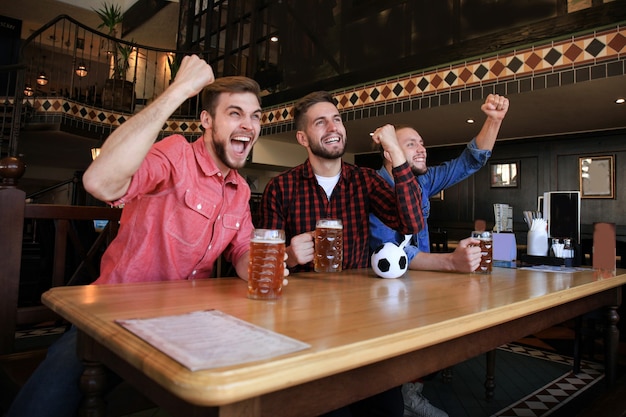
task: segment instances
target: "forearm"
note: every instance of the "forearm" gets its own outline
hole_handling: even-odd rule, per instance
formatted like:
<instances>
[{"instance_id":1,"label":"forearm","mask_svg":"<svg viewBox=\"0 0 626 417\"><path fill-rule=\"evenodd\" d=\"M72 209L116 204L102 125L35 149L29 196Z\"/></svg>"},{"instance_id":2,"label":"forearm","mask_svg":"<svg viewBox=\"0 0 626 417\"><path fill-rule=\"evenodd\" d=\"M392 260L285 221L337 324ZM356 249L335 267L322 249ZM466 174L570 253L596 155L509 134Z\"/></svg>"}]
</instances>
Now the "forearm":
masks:
<instances>
[{"instance_id":1,"label":"forearm","mask_svg":"<svg viewBox=\"0 0 626 417\"><path fill-rule=\"evenodd\" d=\"M410 261L409 269L414 270L446 271L455 271L451 253L436 253L420 252Z\"/></svg>"},{"instance_id":2,"label":"forearm","mask_svg":"<svg viewBox=\"0 0 626 417\"><path fill-rule=\"evenodd\" d=\"M139 167L152 146L162 127L170 115L185 99L184 93L175 88L169 88L151 104L140 112L129 119L113 132L104 143L99 157L93 161L83 176L83 182L86 190L95 197L104 201L113 201L124 195L130 183L132 177Z\"/></svg>"},{"instance_id":3,"label":"forearm","mask_svg":"<svg viewBox=\"0 0 626 417\"><path fill-rule=\"evenodd\" d=\"M502 119L496 119L488 117L484 123L480 131L476 137L476 144L479 149L488 150L492 150L496 141L502 123Z\"/></svg>"},{"instance_id":4,"label":"forearm","mask_svg":"<svg viewBox=\"0 0 626 417\"><path fill-rule=\"evenodd\" d=\"M476 139L477 145L479 149L485 149L492 150L496 140L500 127L509 107L509 102L506 97L495 94L489 94L485 102L481 107L487 118Z\"/></svg>"},{"instance_id":5,"label":"forearm","mask_svg":"<svg viewBox=\"0 0 626 417\"><path fill-rule=\"evenodd\" d=\"M401 167L393 169L393 173L395 182L396 206L397 214L400 225L399 232L403 234L416 234L424 228L425 222L423 216L421 202L421 189L416 176L412 173L407 164Z\"/></svg>"}]
</instances>

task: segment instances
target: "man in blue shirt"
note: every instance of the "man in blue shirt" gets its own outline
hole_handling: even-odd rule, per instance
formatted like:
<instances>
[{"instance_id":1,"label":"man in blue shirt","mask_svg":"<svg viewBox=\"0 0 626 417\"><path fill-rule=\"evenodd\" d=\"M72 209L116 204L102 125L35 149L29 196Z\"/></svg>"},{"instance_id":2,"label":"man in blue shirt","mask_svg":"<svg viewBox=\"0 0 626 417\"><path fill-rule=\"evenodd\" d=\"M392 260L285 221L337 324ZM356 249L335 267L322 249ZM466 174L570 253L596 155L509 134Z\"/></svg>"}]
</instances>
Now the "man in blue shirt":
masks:
<instances>
[{"instance_id":1,"label":"man in blue shirt","mask_svg":"<svg viewBox=\"0 0 626 417\"><path fill-rule=\"evenodd\" d=\"M395 135L413 172L417 177L422 190L421 199L422 214L425 221L424 228L412 238L409 244L405 245L404 249L408 257L410 269L462 272L468 273L473 271L479 266L481 255L477 240L470 238L462 239L453 253L430 253L429 231L427 221L430 210L430 197L470 176L484 166L490 156L502 122L508 110L509 102L506 97L490 94L481 108L487 117L478 135L470 141L461 154L456 158L434 167L428 167L426 163L427 153L423 140L414 128L407 126L395 126ZM422 394L423 383L416 381L403 384L402 391L404 399L404 417L448 417L445 412L433 406ZM393 242L400 244L405 240L405 236L382 223L375 215L370 214L370 248L374 250L385 242ZM383 166L378 172L389 184L393 184L391 173L391 164L387 155L382 151Z\"/></svg>"},{"instance_id":2,"label":"man in blue shirt","mask_svg":"<svg viewBox=\"0 0 626 417\"><path fill-rule=\"evenodd\" d=\"M459 156L438 166L428 167L426 163L427 153L423 140L416 130L407 126L396 126L395 133L409 163L422 189L422 213L426 221L430 211L430 197L470 176L484 166L490 156L502 122L510 105L508 99L502 96L490 94L481 108L487 117L478 135L469 142L467 146ZM480 249L471 245L479 243L471 238L461 240L453 253L430 253L428 225L426 225L404 248L409 261L409 268L416 270L431 270L465 272L471 272L478 267L480 260ZM372 250L384 243L391 241L399 244L404 241L405 236L384 225L375 215L370 215L370 246ZM377 172L392 185L394 179L390 174L390 164L383 152L383 167Z\"/></svg>"}]
</instances>

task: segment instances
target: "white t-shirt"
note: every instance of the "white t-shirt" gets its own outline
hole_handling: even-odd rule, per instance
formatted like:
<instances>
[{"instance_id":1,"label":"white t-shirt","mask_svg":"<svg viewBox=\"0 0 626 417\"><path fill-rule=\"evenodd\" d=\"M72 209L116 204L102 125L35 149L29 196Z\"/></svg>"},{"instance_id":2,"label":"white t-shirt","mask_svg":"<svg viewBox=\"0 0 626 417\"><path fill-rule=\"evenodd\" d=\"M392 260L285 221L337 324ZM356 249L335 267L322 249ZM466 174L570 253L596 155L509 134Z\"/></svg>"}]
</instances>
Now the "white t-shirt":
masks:
<instances>
[{"instance_id":1,"label":"white t-shirt","mask_svg":"<svg viewBox=\"0 0 626 417\"><path fill-rule=\"evenodd\" d=\"M316 174L315 176L319 185L323 188L329 200L335 186L338 182L340 177L341 171L338 174L332 177L326 177L320 176Z\"/></svg>"}]
</instances>

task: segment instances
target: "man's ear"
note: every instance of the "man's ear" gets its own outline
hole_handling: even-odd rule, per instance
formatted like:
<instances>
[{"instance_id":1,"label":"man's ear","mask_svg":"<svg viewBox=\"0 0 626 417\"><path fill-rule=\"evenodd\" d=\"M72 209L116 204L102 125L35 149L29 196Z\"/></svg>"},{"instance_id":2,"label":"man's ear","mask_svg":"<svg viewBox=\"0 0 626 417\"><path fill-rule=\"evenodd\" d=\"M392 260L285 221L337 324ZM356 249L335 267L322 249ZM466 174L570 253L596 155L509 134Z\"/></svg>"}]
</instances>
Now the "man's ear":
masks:
<instances>
[{"instance_id":1,"label":"man's ear","mask_svg":"<svg viewBox=\"0 0 626 417\"><path fill-rule=\"evenodd\" d=\"M203 110L200 115L200 119L202 127L206 130L211 129L213 120L208 111L204 110Z\"/></svg>"},{"instance_id":2,"label":"man's ear","mask_svg":"<svg viewBox=\"0 0 626 417\"><path fill-rule=\"evenodd\" d=\"M390 155L388 151L383 151L383 156L387 161L392 162L391 156Z\"/></svg>"},{"instance_id":3,"label":"man's ear","mask_svg":"<svg viewBox=\"0 0 626 417\"><path fill-rule=\"evenodd\" d=\"M297 132L296 130L296 138L299 144L300 144L305 147L307 147L309 146L308 139L306 135L303 131L298 130Z\"/></svg>"}]
</instances>

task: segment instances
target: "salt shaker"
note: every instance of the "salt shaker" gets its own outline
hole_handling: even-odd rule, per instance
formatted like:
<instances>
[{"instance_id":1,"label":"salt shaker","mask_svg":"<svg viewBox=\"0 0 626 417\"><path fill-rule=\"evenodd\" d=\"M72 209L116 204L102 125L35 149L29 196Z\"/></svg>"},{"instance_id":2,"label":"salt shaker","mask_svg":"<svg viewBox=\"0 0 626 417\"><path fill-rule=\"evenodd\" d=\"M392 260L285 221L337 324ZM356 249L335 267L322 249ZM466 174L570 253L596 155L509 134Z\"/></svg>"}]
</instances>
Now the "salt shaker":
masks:
<instances>
[{"instance_id":1,"label":"salt shaker","mask_svg":"<svg viewBox=\"0 0 626 417\"><path fill-rule=\"evenodd\" d=\"M573 258L574 256L574 251L573 247L571 243L571 239L569 238L564 238L563 240L564 244L563 249L563 258Z\"/></svg>"}]
</instances>

